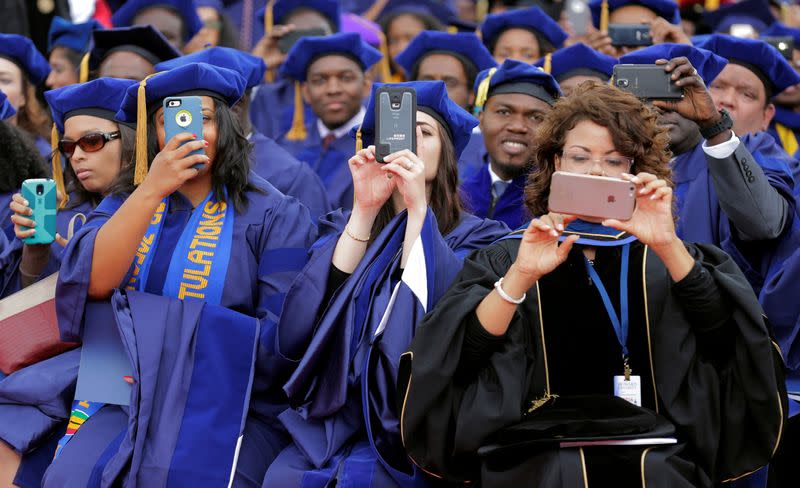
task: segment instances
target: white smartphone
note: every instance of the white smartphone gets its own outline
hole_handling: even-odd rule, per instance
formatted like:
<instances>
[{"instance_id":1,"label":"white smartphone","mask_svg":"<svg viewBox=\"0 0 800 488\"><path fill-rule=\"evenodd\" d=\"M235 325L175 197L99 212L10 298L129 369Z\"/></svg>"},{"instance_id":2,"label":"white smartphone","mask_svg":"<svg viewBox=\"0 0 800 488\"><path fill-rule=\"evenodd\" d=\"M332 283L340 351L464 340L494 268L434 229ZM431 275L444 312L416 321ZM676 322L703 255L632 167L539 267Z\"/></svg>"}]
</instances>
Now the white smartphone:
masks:
<instances>
[{"instance_id":1,"label":"white smartphone","mask_svg":"<svg viewBox=\"0 0 800 488\"><path fill-rule=\"evenodd\" d=\"M629 181L615 178L562 172L557 171L552 175L548 205L551 212L603 219L613 219L624 221L631 218L635 205L635 185Z\"/></svg>"}]
</instances>

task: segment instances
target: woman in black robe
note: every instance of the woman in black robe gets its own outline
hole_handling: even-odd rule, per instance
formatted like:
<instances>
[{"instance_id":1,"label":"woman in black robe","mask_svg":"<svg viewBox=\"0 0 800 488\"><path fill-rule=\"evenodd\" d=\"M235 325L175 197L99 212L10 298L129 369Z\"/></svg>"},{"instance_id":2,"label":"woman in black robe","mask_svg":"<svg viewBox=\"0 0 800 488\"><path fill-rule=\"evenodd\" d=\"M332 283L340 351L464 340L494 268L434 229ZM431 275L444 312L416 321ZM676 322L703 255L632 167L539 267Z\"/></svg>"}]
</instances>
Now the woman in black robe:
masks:
<instances>
[{"instance_id":1,"label":"woman in black robe","mask_svg":"<svg viewBox=\"0 0 800 488\"><path fill-rule=\"evenodd\" d=\"M712 486L747 474L767 464L779 443L786 413L780 352L772 341L755 294L731 258L716 247L681 242L675 234L666 129L658 126L656 113L633 96L605 85L586 83L557 104L539 128L536 169L529 178L525 202L532 215L542 215L526 227L468 258L458 279L418 329L409 351L403 356L398 390L402 440L412 460L434 478L492 486ZM526 426L540 424L544 416L562 415L564 426L574 421L563 405L589 416L613 397L616 386L630 385L627 379L638 379L639 387L626 396L644 408L630 406L639 418L654 413L676 444L561 448L559 442L516 444ZM549 186L554 170L624 178L635 185L636 207L630 221L580 219L548 212ZM672 62L686 93L678 108L691 111L707 105L694 85L703 82L680 62ZM601 428L609 438L626 432L628 413ZM573 427L550 429L561 436ZM493 452L491 446L511 446Z\"/></svg>"}]
</instances>

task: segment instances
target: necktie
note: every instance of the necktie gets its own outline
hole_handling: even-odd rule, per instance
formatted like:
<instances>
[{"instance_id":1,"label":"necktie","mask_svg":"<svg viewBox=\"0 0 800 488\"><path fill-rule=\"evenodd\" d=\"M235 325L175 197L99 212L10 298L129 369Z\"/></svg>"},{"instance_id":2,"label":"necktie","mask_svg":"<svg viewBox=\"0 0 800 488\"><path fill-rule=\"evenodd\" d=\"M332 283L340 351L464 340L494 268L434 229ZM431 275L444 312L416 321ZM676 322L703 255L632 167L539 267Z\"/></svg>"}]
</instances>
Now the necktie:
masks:
<instances>
[{"instance_id":1,"label":"necktie","mask_svg":"<svg viewBox=\"0 0 800 488\"><path fill-rule=\"evenodd\" d=\"M252 23L254 15L254 9L253 0L243 0L242 11L242 22L239 43L241 47L239 48L248 52L252 49L252 35L253 27Z\"/></svg>"},{"instance_id":2,"label":"necktie","mask_svg":"<svg viewBox=\"0 0 800 488\"><path fill-rule=\"evenodd\" d=\"M494 201L500 198L506 190L509 184L510 183L501 180L497 180L492 183L492 196Z\"/></svg>"},{"instance_id":3,"label":"necktie","mask_svg":"<svg viewBox=\"0 0 800 488\"><path fill-rule=\"evenodd\" d=\"M332 132L328 134L322 139L322 147L323 151L327 151L331 143L337 138L335 136Z\"/></svg>"}]
</instances>

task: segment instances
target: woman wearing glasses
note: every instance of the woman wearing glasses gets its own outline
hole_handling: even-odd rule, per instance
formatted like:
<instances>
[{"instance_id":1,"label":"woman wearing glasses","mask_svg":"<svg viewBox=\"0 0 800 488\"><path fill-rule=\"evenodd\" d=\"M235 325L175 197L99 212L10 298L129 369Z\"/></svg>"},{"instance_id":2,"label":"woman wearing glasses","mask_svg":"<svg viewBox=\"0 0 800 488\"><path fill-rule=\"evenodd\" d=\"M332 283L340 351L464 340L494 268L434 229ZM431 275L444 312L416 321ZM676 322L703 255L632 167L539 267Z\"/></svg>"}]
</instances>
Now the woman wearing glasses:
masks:
<instances>
[{"instance_id":1,"label":"woman wearing glasses","mask_svg":"<svg viewBox=\"0 0 800 488\"><path fill-rule=\"evenodd\" d=\"M471 256L453 286L423 322L401 364L398 396L402 413L400 424L404 444L414 462L430 473L453 481L480 480L484 486L640 486L648 481L673 486L712 486L766 465L778 443L785 413L780 393L782 372L755 295L730 257L714 246L686 244L676 237L666 130L658 126L656 113L631 95L599 83L586 83L557 103L541 124L534 159L538 164L526 187L526 204L532 215L540 215L523 230ZM610 176L628 180L636 187L636 206L630 221L600 220L547 213L550 183L554 171ZM620 436L674 438L663 445L649 439L636 446L563 446L562 440L610 439Z\"/></svg>"}]
</instances>

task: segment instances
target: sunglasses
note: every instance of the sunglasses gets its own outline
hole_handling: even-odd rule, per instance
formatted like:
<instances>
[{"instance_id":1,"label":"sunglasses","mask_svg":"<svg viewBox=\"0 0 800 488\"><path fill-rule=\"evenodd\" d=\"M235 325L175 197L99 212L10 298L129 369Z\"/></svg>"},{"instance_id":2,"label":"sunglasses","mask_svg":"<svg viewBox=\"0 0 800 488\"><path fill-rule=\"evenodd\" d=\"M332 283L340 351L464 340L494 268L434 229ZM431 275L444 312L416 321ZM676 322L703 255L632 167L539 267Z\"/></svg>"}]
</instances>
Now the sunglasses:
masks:
<instances>
[{"instance_id":1,"label":"sunglasses","mask_svg":"<svg viewBox=\"0 0 800 488\"><path fill-rule=\"evenodd\" d=\"M98 151L102 149L108 141L114 140L120 138L120 131L106 133L102 132L90 133L83 136L76 141L63 139L58 142L58 148L67 158L72 157L75 150L76 146L80 147L82 151L89 153Z\"/></svg>"}]
</instances>

